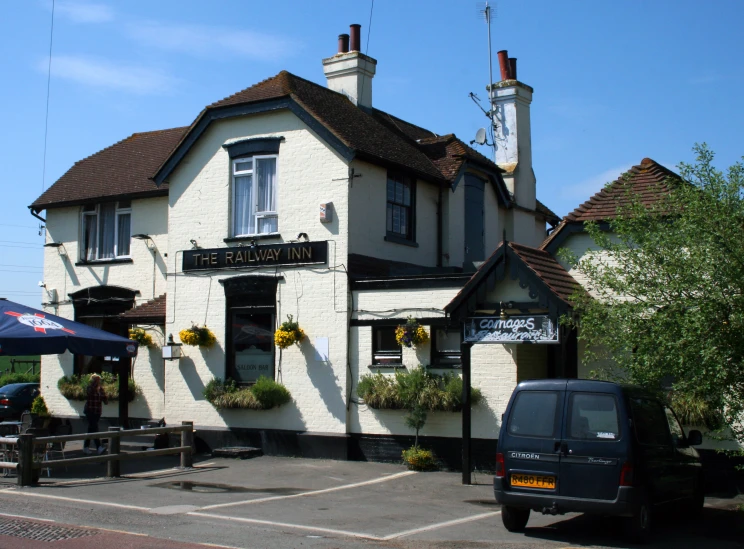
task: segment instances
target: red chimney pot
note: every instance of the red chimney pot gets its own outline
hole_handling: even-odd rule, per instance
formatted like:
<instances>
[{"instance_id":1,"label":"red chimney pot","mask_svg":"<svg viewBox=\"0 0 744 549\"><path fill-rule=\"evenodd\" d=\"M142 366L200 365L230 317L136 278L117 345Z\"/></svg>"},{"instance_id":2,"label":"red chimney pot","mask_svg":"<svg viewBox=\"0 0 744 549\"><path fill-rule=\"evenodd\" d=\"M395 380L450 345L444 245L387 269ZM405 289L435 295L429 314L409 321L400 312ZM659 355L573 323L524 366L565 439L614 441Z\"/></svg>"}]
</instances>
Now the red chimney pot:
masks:
<instances>
[{"instance_id":1,"label":"red chimney pot","mask_svg":"<svg viewBox=\"0 0 744 549\"><path fill-rule=\"evenodd\" d=\"M509 79L509 67L508 54L507 50L502 50L497 53L500 67L501 79L503 81Z\"/></svg>"},{"instance_id":2,"label":"red chimney pot","mask_svg":"<svg viewBox=\"0 0 744 549\"><path fill-rule=\"evenodd\" d=\"M517 80L517 58L508 58L509 64L509 73L510 79L515 80Z\"/></svg>"},{"instance_id":3,"label":"red chimney pot","mask_svg":"<svg viewBox=\"0 0 744 549\"><path fill-rule=\"evenodd\" d=\"M351 24L350 27L350 46L349 51L360 51L360 34L361 24Z\"/></svg>"},{"instance_id":4,"label":"red chimney pot","mask_svg":"<svg viewBox=\"0 0 744 549\"><path fill-rule=\"evenodd\" d=\"M340 34L338 37L338 53L345 53L349 51L349 34Z\"/></svg>"}]
</instances>

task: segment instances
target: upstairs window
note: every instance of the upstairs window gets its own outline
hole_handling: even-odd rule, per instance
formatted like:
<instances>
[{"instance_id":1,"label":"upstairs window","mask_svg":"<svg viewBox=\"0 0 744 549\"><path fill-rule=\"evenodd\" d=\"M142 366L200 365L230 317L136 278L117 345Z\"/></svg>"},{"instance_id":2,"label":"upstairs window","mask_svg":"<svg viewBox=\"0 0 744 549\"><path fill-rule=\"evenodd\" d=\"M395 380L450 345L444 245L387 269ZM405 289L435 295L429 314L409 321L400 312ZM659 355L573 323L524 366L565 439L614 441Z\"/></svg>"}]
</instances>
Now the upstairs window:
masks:
<instances>
[{"instance_id":1,"label":"upstairs window","mask_svg":"<svg viewBox=\"0 0 744 549\"><path fill-rule=\"evenodd\" d=\"M274 233L278 232L278 223L276 203L277 171L277 156L252 156L232 160L232 172L233 188L232 237Z\"/></svg>"},{"instance_id":2,"label":"upstairs window","mask_svg":"<svg viewBox=\"0 0 744 549\"><path fill-rule=\"evenodd\" d=\"M388 173L387 186L387 211L386 228L387 236L396 239L414 241L414 236L413 232L414 224L414 201L415 187L413 181L409 178L400 174L392 173Z\"/></svg>"},{"instance_id":3,"label":"upstairs window","mask_svg":"<svg viewBox=\"0 0 744 549\"><path fill-rule=\"evenodd\" d=\"M131 201L126 201L114 202L84 206L82 214L82 234L81 259L85 261L95 261L130 257L131 223Z\"/></svg>"},{"instance_id":4,"label":"upstairs window","mask_svg":"<svg viewBox=\"0 0 744 549\"><path fill-rule=\"evenodd\" d=\"M397 342L395 336L395 326L391 327L379 327L373 328L373 365L402 365L402 348Z\"/></svg>"}]
</instances>

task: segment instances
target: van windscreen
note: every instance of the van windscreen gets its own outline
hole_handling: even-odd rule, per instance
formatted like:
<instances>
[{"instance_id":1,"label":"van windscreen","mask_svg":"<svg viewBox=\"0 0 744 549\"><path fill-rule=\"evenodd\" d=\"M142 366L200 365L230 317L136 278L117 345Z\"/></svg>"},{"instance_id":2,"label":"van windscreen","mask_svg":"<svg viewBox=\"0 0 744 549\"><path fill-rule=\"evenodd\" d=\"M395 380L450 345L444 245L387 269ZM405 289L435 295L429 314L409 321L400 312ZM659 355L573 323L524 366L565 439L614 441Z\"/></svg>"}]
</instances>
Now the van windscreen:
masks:
<instances>
[{"instance_id":1,"label":"van windscreen","mask_svg":"<svg viewBox=\"0 0 744 549\"><path fill-rule=\"evenodd\" d=\"M569 437L575 439L585 439L611 441L618 440L620 435L617 407L615 398L608 394L582 393L572 393L570 401Z\"/></svg>"},{"instance_id":2,"label":"van windscreen","mask_svg":"<svg viewBox=\"0 0 744 549\"><path fill-rule=\"evenodd\" d=\"M543 437L552 437L554 433L558 396L556 392L546 391L522 391L518 393L511 412L508 427L509 434L520 436Z\"/></svg>"}]
</instances>

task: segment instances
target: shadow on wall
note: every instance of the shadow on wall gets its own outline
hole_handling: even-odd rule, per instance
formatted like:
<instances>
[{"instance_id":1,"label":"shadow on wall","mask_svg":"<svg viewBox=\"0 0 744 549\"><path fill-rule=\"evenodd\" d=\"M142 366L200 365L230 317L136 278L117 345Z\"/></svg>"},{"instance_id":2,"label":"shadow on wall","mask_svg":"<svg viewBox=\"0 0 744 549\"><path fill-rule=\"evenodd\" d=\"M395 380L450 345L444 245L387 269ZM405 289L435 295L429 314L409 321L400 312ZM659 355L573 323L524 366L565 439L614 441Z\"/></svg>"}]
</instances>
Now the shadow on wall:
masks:
<instances>
[{"instance_id":1,"label":"shadow on wall","mask_svg":"<svg viewBox=\"0 0 744 549\"><path fill-rule=\"evenodd\" d=\"M300 344L300 348L305 361L308 375L313 385L318 391L323 402L328 410L334 418L341 422L346 422L346 406L343 391L344 389L338 385L338 378L335 374L331 362L325 362L316 360L316 350L310 341L310 337L306 337Z\"/></svg>"},{"instance_id":2,"label":"shadow on wall","mask_svg":"<svg viewBox=\"0 0 744 549\"><path fill-rule=\"evenodd\" d=\"M191 393L194 401L198 401L205 400L203 393L205 385L197 371L194 361L190 357L182 356L178 363L178 369Z\"/></svg>"}]
</instances>

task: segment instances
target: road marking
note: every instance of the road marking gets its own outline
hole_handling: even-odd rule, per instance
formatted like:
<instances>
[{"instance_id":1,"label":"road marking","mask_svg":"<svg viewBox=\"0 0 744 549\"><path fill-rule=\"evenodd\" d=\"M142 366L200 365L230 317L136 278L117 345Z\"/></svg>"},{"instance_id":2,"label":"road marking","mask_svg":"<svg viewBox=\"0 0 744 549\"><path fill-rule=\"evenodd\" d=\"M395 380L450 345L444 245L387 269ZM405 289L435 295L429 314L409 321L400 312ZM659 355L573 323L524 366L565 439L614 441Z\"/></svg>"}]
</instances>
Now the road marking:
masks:
<instances>
[{"instance_id":1,"label":"road marking","mask_svg":"<svg viewBox=\"0 0 744 549\"><path fill-rule=\"evenodd\" d=\"M451 520L422 527L408 530L382 537L381 540L386 541L420 533L437 529L466 523L492 517L500 515L502 511L497 511L495 512L490 512L463 518Z\"/></svg>"},{"instance_id":2,"label":"road marking","mask_svg":"<svg viewBox=\"0 0 744 549\"><path fill-rule=\"evenodd\" d=\"M226 516L209 513L196 512L192 512L187 514L193 516L245 523L273 526L312 531L345 536L350 537L380 541L384 539L371 534L346 531L327 528L294 524L273 521Z\"/></svg>"},{"instance_id":3,"label":"road marking","mask_svg":"<svg viewBox=\"0 0 744 549\"><path fill-rule=\"evenodd\" d=\"M310 496L334 492L383 482L415 474L418 474L414 471L406 471L392 475L361 482L333 487L324 489L305 492L297 494L282 496L272 496L263 498L218 504L202 507L201 510L208 510L248 504L252 504Z\"/></svg>"},{"instance_id":4,"label":"road marking","mask_svg":"<svg viewBox=\"0 0 744 549\"><path fill-rule=\"evenodd\" d=\"M51 519L47 519L27 516L21 515L2 513L0 513L0 516L6 517L26 519L29 520L41 521L46 522L51 522L53 523L58 521L56 521Z\"/></svg>"},{"instance_id":5,"label":"road marking","mask_svg":"<svg viewBox=\"0 0 744 549\"><path fill-rule=\"evenodd\" d=\"M5 491L4 494L25 496L26 497L36 497L38 498L72 502L76 503L91 504L126 509L130 509L148 512L149 508L137 506L91 500L73 498L43 494L31 493L29 492Z\"/></svg>"}]
</instances>

